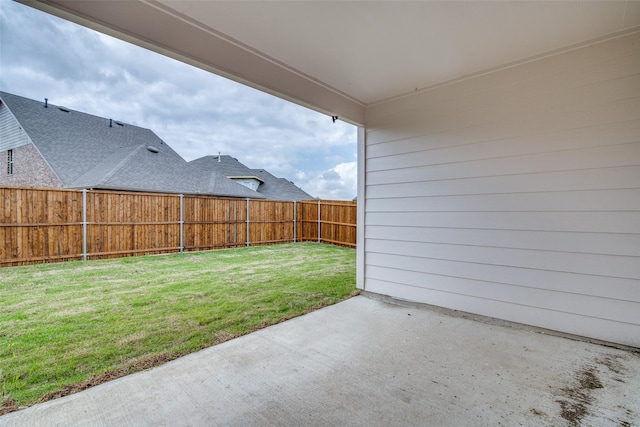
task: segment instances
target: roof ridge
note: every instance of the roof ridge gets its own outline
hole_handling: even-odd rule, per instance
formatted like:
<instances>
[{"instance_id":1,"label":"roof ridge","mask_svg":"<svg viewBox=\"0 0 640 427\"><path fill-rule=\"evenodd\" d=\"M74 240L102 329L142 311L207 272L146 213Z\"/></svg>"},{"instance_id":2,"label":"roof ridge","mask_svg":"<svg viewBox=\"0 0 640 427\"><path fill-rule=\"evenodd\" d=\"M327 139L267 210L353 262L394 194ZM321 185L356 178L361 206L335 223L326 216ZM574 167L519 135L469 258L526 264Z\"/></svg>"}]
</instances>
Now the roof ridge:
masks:
<instances>
[{"instance_id":1,"label":"roof ridge","mask_svg":"<svg viewBox=\"0 0 640 427\"><path fill-rule=\"evenodd\" d=\"M105 165L109 158L90 169L70 183L68 187L89 186L94 187L106 183L109 179L115 175L115 173L123 167L133 155L140 151L144 144L141 144L136 147L132 147L133 149L127 155L108 171L100 176L95 182L90 185L88 185L83 181L90 177L94 174L99 167ZM116 151L110 157L116 156L120 154L120 151ZM123 149L128 147L122 147Z\"/></svg>"},{"instance_id":2,"label":"roof ridge","mask_svg":"<svg viewBox=\"0 0 640 427\"><path fill-rule=\"evenodd\" d=\"M106 121L113 120L113 122L120 123L129 126L151 131L151 129L139 126L134 124L128 123L118 119L108 118L85 112L74 109L66 106L54 104L48 101L48 98L46 98L48 107L63 108L70 110L72 112L86 116L94 117L94 118L106 120ZM24 96L18 95L4 91L0 91L0 96L7 95L23 99L30 102L35 103L40 103L44 106L44 103L40 101L30 98Z\"/></svg>"},{"instance_id":3,"label":"roof ridge","mask_svg":"<svg viewBox=\"0 0 640 427\"><path fill-rule=\"evenodd\" d=\"M138 147L133 150L118 163L112 170L108 172L104 175L104 179L100 181L100 185L104 183L114 176L116 172L122 168L132 157L145 147L144 143L137 146Z\"/></svg>"}]
</instances>

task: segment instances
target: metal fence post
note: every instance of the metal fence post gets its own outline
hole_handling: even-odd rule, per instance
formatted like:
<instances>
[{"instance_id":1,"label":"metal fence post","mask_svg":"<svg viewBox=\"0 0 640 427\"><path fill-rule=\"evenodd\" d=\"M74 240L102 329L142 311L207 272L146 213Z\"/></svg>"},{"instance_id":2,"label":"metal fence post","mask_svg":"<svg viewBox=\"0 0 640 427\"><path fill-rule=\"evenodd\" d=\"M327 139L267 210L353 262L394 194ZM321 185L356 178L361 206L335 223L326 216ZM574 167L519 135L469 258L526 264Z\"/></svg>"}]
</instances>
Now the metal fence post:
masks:
<instances>
[{"instance_id":1,"label":"metal fence post","mask_svg":"<svg viewBox=\"0 0 640 427\"><path fill-rule=\"evenodd\" d=\"M82 192L83 198L83 217L82 221L83 231L83 261L87 261L87 190L83 188Z\"/></svg>"},{"instance_id":2,"label":"metal fence post","mask_svg":"<svg viewBox=\"0 0 640 427\"><path fill-rule=\"evenodd\" d=\"M318 200L318 243L322 242L321 241L321 200Z\"/></svg>"},{"instance_id":3,"label":"metal fence post","mask_svg":"<svg viewBox=\"0 0 640 427\"><path fill-rule=\"evenodd\" d=\"M250 221L249 217L250 213L250 200L248 197L246 200L246 247L250 247Z\"/></svg>"},{"instance_id":4,"label":"metal fence post","mask_svg":"<svg viewBox=\"0 0 640 427\"><path fill-rule=\"evenodd\" d=\"M182 253L184 249L183 244L184 216L183 211L184 206L183 201L184 196L181 194L179 195L180 203L180 213L179 226L180 238L179 249L180 253Z\"/></svg>"},{"instance_id":5,"label":"metal fence post","mask_svg":"<svg viewBox=\"0 0 640 427\"><path fill-rule=\"evenodd\" d=\"M297 223L296 225L297 215L296 202L294 199L293 204L293 242L295 243L297 240L297 235L296 237L297 229Z\"/></svg>"},{"instance_id":6,"label":"metal fence post","mask_svg":"<svg viewBox=\"0 0 640 427\"><path fill-rule=\"evenodd\" d=\"M236 201L233 202L234 212L234 234L233 247L238 247L238 222L237 218L238 210L238 206Z\"/></svg>"}]
</instances>

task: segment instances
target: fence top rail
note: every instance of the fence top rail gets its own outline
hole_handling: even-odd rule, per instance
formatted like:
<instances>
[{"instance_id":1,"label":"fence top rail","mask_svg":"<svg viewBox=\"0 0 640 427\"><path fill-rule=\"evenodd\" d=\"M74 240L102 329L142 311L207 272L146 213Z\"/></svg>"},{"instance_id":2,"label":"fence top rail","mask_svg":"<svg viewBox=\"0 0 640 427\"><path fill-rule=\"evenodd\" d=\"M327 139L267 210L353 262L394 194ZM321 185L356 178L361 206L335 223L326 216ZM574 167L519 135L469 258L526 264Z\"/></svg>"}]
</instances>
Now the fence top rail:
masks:
<instances>
[{"instance_id":1,"label":"fence top rail","mask_svg":"<svg viewBox=\"0 0 640 427\"><path fill-rule=\"evenodd\" d=\"M357 206L357 202L355 201L348 201L342 200L344 201L336 200L301 200L303 201L299 201L299 203L308 204L312 204L316 205L319 203L324 206Z\"/></svg>"},{"instance_id":2,"label":"fence top rail","mask_svg":"<svg viewBox=\"0 0 640 427\"><path fill-rule=\"evenodd\" d=\"M189 198L192 199L205 199L222 200L241 201L245 202L247 198L237 198L203 194L190 194L186 193L182 194L176 193L156 192L144 191L130 191L120 190L98 189L87 189L88 193L101 194L108 194L131 195L154 196L163 196L179 198L181 196L185 199ZM252 201L261 201L264 199L248 199Z\"/></svg>"},{"instance_id":3,"label":"fence top rail","mask_svg":"<svg viewBox=\"0 0 640 427\"><path fill-rule=\"evenodd\" d=\"M1 185L0 190L19 190L40 191L44 191L51 192L49 191L70 192L76 192L81 193L82 189L59 188L47 187L33 187L21 186Z\"/></svg>"},{"instance_id":4,"label":"fence top rail","mask_svg":"<svg viewBox=\"0 0 640 427\"><path fill-rule=\"evenodd\" d=\"M265 204L278 205L287 208L293 208L293 207L296 202L294 201L287 201L266 199L250 199L250 203L253 205L257 206L261 204Z\"/></svg>"},{"instance_id":5,"label":"fence top rail","mask_svg":"<svg viewBox=\"0 0 640 427\"><path fill-rule=\"evenodd\" d=\"M242 202L246 203L247 198L244 197L240 198L228 197L211 195L195 194L183 194L184 199L201 199L224 200L228 200L233 201ZM249 198L251 202L266 201L270 201L272 200L261 199L257 199L259 198L253 199ZM178 194L171 194L167 193L167 195L173 195L178 196Z\"/></svg>"}]
</instances>

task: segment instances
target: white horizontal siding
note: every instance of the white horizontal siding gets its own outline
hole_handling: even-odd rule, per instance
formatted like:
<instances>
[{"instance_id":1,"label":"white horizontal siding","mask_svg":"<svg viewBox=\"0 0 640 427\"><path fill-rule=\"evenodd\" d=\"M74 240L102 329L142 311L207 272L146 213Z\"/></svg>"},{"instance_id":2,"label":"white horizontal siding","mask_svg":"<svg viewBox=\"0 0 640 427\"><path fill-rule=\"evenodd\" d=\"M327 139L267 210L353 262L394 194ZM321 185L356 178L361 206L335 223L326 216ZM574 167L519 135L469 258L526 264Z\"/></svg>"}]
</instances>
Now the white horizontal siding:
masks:
<instances>
[{"instance_id":1,"label":"white horizontal siding","mask_svg":"<svg viewBox=\"0 0 640 427\"><path fill-rule=\"evenodd\" d=\"M499 156L513 156L571 149L580 149L632 142L638 142L640 138L640 125L637 120L598 125L593 125L556 132L547 132L543 129L539 129L532 134L524 135L518 135L505 138L503 133L498 133L494 126L484 125L456 131L454 135L443 133L434 138L417 137L369 145L366 158L372 158L431 150L436 150L441 148L450 149L460 146L469 147L475 143L481 146L479 158L490 158L491 153L497 151Z\"/></svg>"},{"instance_id":2,"label":"white horizontal siding","mask_svg":"<svg viewBox=\"0 0 640 427\"><path fill-rule=\"evenodd\" d=\"M639 213L631 211L621 212L408 212L386 213L366 213L366 221L367 225L386 225L395 226L457 228L509 230L522 230L568 232L632 233L636 234L640 233L640 226ZM594 246L594 251L598 252Z\"/></svg>"},{"instance_id":3,"label":"white horizontal siding","mask_svg":"<svg viewBox=\"0 0 640 427\"><path fill-rule=\"evenodd\" d=\"M368 204L369 212L453 211L513 211L517 212L528 211L545 211L549 210L560 211L586 211L615 210L622 211L631 210L636 211L640 210L640 189L612 189L610 190L593 190L553 192L470 195L457 195L435 196L425 197L423 201L418 198L394 198L392 205L383 199L369 199Z\"/></svg>"},{"instance_id":4,"label":"white horizontal siding","mask_svg":"<svg viewBox=\"0 0 640 427\"><path fill-rule=\"evenodd\" d=\"M366 196L370 198L420 197L458 195L488 194L509 193L520 193L600 190L637 189L640 182L640 166L627 166L614 168L595 168L587 170L574 170L532 174L508 174L500 175L500 170L486 170L486 176L471 178L456 178L436 180L416 181L404 183L380 184L376 185L368 183Z\"/></svg>"},{"instance_id":5,"label":"white horizontal siding","mask_svg":"<svg viewBox=\"0 0 640 427\"><path fill-rule=\"evenodd\" d=\"M428 274L434 276L452 277L481 282L489 282L501 284L507 287L511 286L558 291L557 282L564 283L561 292L635 302L639 302L638 297L634 292L637 286L637 281L633 279L617 278L606 278L580 273L569 273L547 270L531 269L525 272L520 268L516 267L438 259L424 259L418 253L414 256L406 256L383 254L373 252L369 254L372 265L368 272L369 277L394 282L404 282L408 284L414 283L408 279L412 273ZM393 272L393 278L376 274L383 269ZM407 276L397 272L408 272ZM608 286L602 286L604 281ZM434 279L433 284L438 285Z\"/></svg>"},{"instance_id":6,"label":"white horizontal siding","mask_svg":"<svg viewBox=\"0 0 640 427\"><path fill-rule=\"evenodd\" d=\"M414 257L426 260L446 260L500 266L504 265L526 269L533 269L635 279L640 279L640 272L633 271L638 261L638 257L594 254L528 249L503 248L490 246L480 246L458 245L437 243L389 241L370 239L367 243L368 252L376 253ZM637 297L640 302L640 295L630 295L630 297Z\"/></svg>"},{"instance_id":7,"label":"white horizontal siding","mask_svg":"<svg viewBox=\"0 0 640 427\"><path fill-rule=\"evenodd\" d=\"M640 347L640 33L636 33L486 75L454 83L368 108L367 113L365 211L365 290Z\"/></svg>"},{"instance_id":8,"label":"white horizontal siding","mask_svg":"<svg viewBox=\"0 0 640 427\"><path fill-rule=\"evenodd\" d=\"M502 174L516 174L549 172L565 170L578 170L596 168L630 166L640 166L640 139L639 141L612 146L567 150L560 150L534 154L508 155L509 148L499 151L500 157L481 159L481 155L485 156L492 151L483 147L456 147L456 149L432 151L426 154L429 161L426 165L418 153L410 153L371 159L369 160L370 166L369 179L387 182L394 179L403 182L422 180L464 177L497 169ZM390 171L397 172L399 166L406 175L398 176L390 175ZM456 162L451 165L451 158L458 158ZM499 146L494 153L498 154Z\"/></svg>"},{"instance_id":9,"label":"white horizontal siding","mask_svg":"<svg viewBox=\"0 0 640 427\"><path fill-rule=\"evenodd\" d=\"M511 284L503 284L498 282L474 280L462 277L437 275L418 272L409 272L398 279L397 271L378 267L372 268L372 272L377 280L411 286L416 282L422 281L427 282L430 286L422 287L430 290L450 293L483 299L487 298L509 303L525 305L531 307L545 307L545 309L596 318L605 306L610 314L606 319L633 324L637 320L636 315L633 311L638 302L604 297L595 297L578 293L562 292L534 287L519 286ZM492 298L493 295L499 295L499 298Z\"/></svg>"},{"instance_id":10,"label":"white horizontal siding","mask_svg":"<svg viewBox=\"0 0 640 427\"><path fill-rule=\"evenodd\" d=\"M27 135L4 103L0 102L0 152L19 147L29 143L29 139Z\"/></svg>"},{"instance_id":11,"label":"white horizontal siding","mask_svg":"<svg viewBox=\"0 0 640 427\"><path fill-rule=\"evenodd\" d=\"M526 248L540 250L585 253L597 244L597 253L605 255L640 256L640 234L626 233L578 232L532 231L493 229L446 228L403 226L380 226L370 225L367 230L369 239L409 242L420 242L443 243L477 246L484 246L490 242L491 246L496 247L521 249Z\"/></svg>"}]
</instances>

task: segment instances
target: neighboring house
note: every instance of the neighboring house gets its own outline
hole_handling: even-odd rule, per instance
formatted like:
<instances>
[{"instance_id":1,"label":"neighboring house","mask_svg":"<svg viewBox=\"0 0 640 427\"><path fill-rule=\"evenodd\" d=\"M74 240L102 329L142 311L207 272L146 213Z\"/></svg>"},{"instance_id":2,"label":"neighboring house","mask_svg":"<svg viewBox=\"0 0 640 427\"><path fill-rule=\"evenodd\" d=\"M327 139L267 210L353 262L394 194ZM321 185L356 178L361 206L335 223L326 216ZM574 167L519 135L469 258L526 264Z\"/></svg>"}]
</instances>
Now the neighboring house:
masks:
<instances>
[{"instance_id":1,"label":"neighboring house","mask_svg":"<svg viewBox=\"0 0 640 427\"><path fill-rule=\"evenodd\" d=\"M307 200L314 198L293 183L283 178L278 178L266 171L261 169L250 169L233 157L226 155L219 155L217 156L206 156L189 162L189 164L198 166L208 170L218 172L230 179L260 193L269 199L292 200Z\"/></svg>"},{"instance_id":2,"label":"neighboring house","mask_svg":"<svg viewBox=\"0 0 640 427\"><path fill-rule=\"evenodd\" d=\"M122 2L105 14L104 2L32 1L22 2L152 49L358 125L358 230L357 285L366 291L633 346L640 347L640 1L409 2L299 2L293 7L287 2L190 2L188 7L176 2ZM417 339L429 343L428 331Z\"/></svg>"},{"instance_id":3,"label":"neighboring house","mask_svg":"<svg viewBox=\"0 0 640 427\"><path fill-rule=\"evenodd\" d=\"M224 197L293 199L287 191L265 195L229 179L217 170L194 163L187 162L150 130L118 121L99 117L44 102L36 101L0 91L0 165L5 162L0 174L0 185L10 185L67 188L84 188L211 195ZM312 198L300 190L307 198Z\"/></svg>"}]
</instances>

